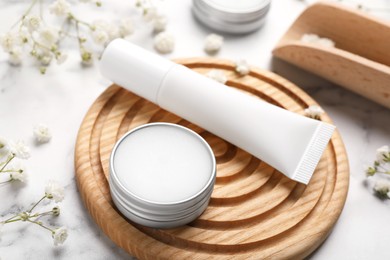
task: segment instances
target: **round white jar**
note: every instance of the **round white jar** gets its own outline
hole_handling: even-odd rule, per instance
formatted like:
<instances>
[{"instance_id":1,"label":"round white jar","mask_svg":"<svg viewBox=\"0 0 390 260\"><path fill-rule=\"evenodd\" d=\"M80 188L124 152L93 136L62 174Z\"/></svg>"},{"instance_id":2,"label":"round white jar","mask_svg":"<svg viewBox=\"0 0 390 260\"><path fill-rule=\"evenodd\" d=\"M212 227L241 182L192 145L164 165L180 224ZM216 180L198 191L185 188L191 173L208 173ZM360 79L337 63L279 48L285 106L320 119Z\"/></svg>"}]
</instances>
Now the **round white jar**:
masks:
<instances>
[{"instance_id":1,"label":"round white jar","mask_svg":"<svg viewBox=\"0 0 390 260\"><path fill-rule=\"evenodd\" d=\"M168 123L150 123L136 128L125 134L114 146L110 159L110 189L113 200L118 209L129 219L139 224L156 228L170 228L186 224L194 220L206 209L214 186L216 175L216 162L211 148L201 136L189 129L179 125Z\"/></svg>"}]
</instances>

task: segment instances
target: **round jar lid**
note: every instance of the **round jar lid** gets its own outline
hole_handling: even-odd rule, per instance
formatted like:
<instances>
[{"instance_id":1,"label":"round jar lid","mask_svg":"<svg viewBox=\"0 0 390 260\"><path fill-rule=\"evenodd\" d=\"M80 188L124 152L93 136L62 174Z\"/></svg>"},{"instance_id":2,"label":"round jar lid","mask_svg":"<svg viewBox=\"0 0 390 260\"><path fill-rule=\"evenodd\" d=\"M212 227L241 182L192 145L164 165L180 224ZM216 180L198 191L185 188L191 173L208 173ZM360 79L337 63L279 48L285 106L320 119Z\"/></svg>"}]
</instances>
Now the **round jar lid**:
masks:
<instances>
[{"instance_id":1,"label":"round jar lid","mask_svg":"<svg viewBox=\"0 0 390 260\"><path fill-rule=\"evenodd\" d=\"M116 144L111 154L110 163L110 187L112 196L119 209L127 216L137 219L145 219L155 222L162 221L166 227L166 220L171 221L169 225L174 225L174 220L191 219L198 216L199 208L205 208L204 204L209 201L216 177L216 167L215 158L209 145L201 136L189 129L178 125L167 123L151 123L136 128L124 135Z\"/></svg>"},{"instance_id":2,"label":"round jar lid","mask_svg":"<svg viewBox=\"0 0 390 260\"><path fill-rule=\"evenodd\" d=\"M265 17L268 12L270 6L271 0L239 0L241 1L233 0L193 0L193 12L195 16L200 22L209 27L218 31L230 33L247 33L255 30L261 27L265 20Z\"/></svg>"}]
</instances>

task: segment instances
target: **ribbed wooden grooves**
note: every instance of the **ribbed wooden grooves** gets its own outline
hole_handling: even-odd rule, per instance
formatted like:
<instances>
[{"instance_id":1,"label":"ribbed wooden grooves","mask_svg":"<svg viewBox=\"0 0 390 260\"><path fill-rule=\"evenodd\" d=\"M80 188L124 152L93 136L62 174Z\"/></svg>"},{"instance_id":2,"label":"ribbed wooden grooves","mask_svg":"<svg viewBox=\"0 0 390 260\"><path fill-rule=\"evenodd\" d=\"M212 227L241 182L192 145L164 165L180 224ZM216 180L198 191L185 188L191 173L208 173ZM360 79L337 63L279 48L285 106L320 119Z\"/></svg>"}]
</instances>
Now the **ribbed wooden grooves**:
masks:
<instances>
[{"instance_id":1,"label":"ribbed wooden grooves","mask_svg":"<svg viewBox=\"0 0 390 260\"><path fill-rule=\"evenodd\" d=\"M80 193L90 214L102 230L118 245L131 254L141 259L227 259L302 258L308 255L323 242L338 218L345 202L349 180L348 161L343 143L337 130L333 136L308 186L291 181L268 165L229 143L117 86L113 85L106 90L91 107L80 128L76 146L75 164L77 181ZM108 184L108 161L111 150L117 139L129 130L144 123L161 121L177 123L188 127L201 134L211 146L217 159L217 180L210 204L204 213L195 221L186 226L167 230L158 230L139 226L125 219L116 209L111 199ZM176 61L200 73L205 73L212 68L224 70L229 79L227 85L238 88L269 102L300 114L308 106L316 103L309 96L296 86L284 79L270 72L253 68L248 76L240 77L234 73L234 64L228 61L205 58ZM321 117L323 121L332 122L326 114Z\"/></svg>"}]
</instances>

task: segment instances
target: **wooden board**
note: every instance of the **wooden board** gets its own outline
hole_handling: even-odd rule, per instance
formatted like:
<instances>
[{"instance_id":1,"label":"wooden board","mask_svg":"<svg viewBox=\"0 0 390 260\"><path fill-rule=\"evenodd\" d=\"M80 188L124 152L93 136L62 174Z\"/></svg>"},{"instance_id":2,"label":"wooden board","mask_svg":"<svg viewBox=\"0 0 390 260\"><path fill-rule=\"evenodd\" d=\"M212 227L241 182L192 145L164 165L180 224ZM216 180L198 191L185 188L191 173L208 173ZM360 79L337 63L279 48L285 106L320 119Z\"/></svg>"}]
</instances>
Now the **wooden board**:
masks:
<instances>
[{"instance_id":1,"label":"wooden board","mask_svg":"<svg viewBox=\"0 0 390 260\"><path fill-rule=\"evenodd\" d=\"M323 242L338 218L345 202L349 180L348 162L344 146L338 132L334 134L308 186L292 181L258 159L204 130L113 84L95 102L88 112L80 128L76 146L75 160L76 176L80 193L90 214L102 230L118 245L130 254L142 259L223 259L302 258L308 255ZM125 219L114 206L110 196L108 184L108 161L111 150L118 139L129 130L144 123L161 121L177 123L190 128L199 133L206 139L214 151L217 162L217 179L209 207L197 220L185 226L167 230L158 230L137 225ZM279 106L301 114L306 107L316 103L298 87L286 80L270 72L252 68L249 75L241 77L234 72L235 64L229 61L206 58L180 60L176 61L200 73L206 73L212 68L222 69L229 78L227 84ZM332 122L325 113L321 120L328 122Z\"/></svg>"}]
</instances>

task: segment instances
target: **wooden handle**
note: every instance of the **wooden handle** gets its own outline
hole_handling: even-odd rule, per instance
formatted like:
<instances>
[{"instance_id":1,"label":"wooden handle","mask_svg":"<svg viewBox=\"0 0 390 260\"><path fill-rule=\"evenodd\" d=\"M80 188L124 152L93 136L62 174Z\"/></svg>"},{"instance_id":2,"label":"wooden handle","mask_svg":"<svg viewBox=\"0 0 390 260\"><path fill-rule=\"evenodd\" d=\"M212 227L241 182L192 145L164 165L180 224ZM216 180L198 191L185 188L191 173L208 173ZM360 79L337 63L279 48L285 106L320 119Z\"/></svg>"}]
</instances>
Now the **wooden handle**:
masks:
<instances>
[{"instance_id":1,"label":"wooden handle","mask_svg":"<svg viewBox=\"0 0 390 260\"><path fill-rule=\"evenodd\" d=\"M305 10L289 29L279 42L273 52L275 56L292 63L349 89L380 104L390 108L390 54L389 50L390 36L390 24L371 17L361 12L347 8L339 4L326 2L314 4ZM336 44L336 48L328 48L300 42L301 36L308 33L313 33L333 40Z\"/></svg>"}]
</instances>

